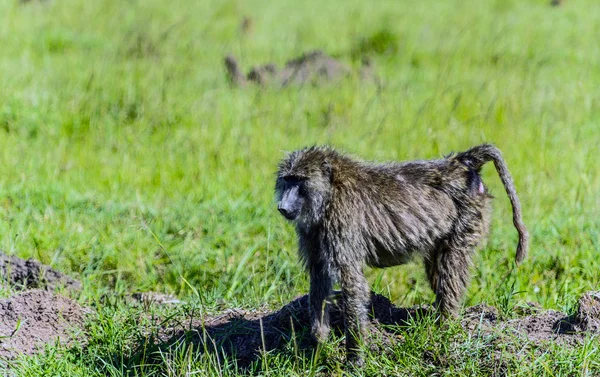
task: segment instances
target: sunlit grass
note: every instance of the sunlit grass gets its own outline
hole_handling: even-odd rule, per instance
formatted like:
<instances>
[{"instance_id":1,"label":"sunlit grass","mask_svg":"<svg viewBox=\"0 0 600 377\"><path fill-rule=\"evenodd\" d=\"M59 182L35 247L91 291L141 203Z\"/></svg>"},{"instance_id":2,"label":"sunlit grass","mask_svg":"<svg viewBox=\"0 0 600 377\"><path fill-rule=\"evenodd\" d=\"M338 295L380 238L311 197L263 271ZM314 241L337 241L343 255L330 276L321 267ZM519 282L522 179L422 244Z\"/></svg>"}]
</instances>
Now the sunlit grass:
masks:
<instances>
[{"instance_id":1,"label":"sunlit grass","mask_svg":"<svg viewBox=\"0 0 600 377\"><path fill-rule=\"evenodd\" d=\"M535 301L549 308L571 310L579 294L600 284L598 249L600 244L599 103L599 3L573 0L555 9L545 1L317 2L196 2L47 0L20 5L17 1L0 1L0 202L0 250L23 257L34 257L84 281L86 298L100 297L104 292L165 291L211 306L278 306L307 291L307 280L297 261L294 231L276 212L273 199L273 173L284 151L308 145L327 143L361 157L381 161L436 157L483 142L494 142L502 149L517 186L532 237L531 254L522 266L513 272L516 237L507 200L493 167L484 169L484 177L495 195L493 228L488 242L476 258L466 304ZM231 89L225 79L221 58L230 53L238 57L245 69L271 60L281 65L289 58L318 47L357 67L356 51L371 51L382 86L352 78L339 84L285 89ZM400 306L429 302L433 299L418 261L406 266L368 272L370 283ZM62 359L55 370L88 370L74 360ZM239 25L244 16L254 20L250 34L242 34ZM368 40L394 44L395 48L365 48Z\"/></svg>"}]
</instances>

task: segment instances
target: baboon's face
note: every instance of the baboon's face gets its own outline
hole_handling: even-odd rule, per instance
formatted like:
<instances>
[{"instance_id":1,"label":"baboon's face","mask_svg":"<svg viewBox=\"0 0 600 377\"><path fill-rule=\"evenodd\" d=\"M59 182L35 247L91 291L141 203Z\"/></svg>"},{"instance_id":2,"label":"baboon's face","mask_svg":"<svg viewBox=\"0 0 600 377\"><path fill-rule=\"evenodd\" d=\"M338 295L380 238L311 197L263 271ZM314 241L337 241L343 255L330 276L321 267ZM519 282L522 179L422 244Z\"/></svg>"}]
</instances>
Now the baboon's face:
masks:
<instances>
[{"instance_id":1,"label":"baboon's face","mask_svg":"<svg viewBox=\"0 0 600 377\"><path fill-rule=\"evenodd\" d=\"M276 197L278 204L278 209L284 217L302 227L310 227L317 224L322 220L331 197L333 177L332 168L320 149L313 148L292 152L280 162L275 189Z\"/></svg>"},{"instance_id":2,"label":"baboon's face","mask_svg":"<svg viewBox=\"0 0 600 377\"><path fill-rule=\"evenodd\" d=\"M280 193L280 197L278 205L279 212L287 219L292 221L297 220L301 213L306 200L306 180L295 177L281 177L278 181L278 190Z\"/></svg>"},{"instance_id":3,"label":"baboon's face","mask_svg":"<svg viewBox=\"0 0 600 377\"><path fill-rule=\"evenodd\" d=\"M320 173L313 173L311 177L291 175L280 176L277 180L276 189L278 204L278 209L285 218L296 223L301 226L306 227L319 223L323 217L331 191L331 185L328 178Z\"/></svg>"}]
</instances>

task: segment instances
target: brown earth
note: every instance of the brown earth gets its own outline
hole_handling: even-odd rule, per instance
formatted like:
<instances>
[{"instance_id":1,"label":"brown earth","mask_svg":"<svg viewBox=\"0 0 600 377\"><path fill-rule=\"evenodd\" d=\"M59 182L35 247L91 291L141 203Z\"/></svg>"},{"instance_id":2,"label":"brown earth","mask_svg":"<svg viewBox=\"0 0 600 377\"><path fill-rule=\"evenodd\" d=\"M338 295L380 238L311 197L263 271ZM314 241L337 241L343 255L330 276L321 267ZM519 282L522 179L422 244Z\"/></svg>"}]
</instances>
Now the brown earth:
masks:
<instances>
[{"instance_id":1,"label":"brown earth","mask_svg":"<svg viewBox=\"0 0 600 377\"><path fill-rule=\"evenodd\" d=\"M57 342L68 345L73 340L72 335L83 325L85 313L90 311L72 300L54 293L58 288L65 288L66 292L73 293L81 290L81 283L33 259L26 260L0 253L0 279L7 288L13 289L21 292L8 298L0 300L0 359L12 359L20 354L33 354L43 349L44 345Z\"/></svg>"},{"instance_id":2,"label":"brown earth","mask_svg":"<svg viewBox=\"0 0 600 377\"><path fill-rule=\"evenodd\" d=\"M68 288L68 290L79 291L81 288L81 283L51 268L50 266L44 265L38 261L33 259L24 260L15 256L9 256L0 252L0 278L13 289L44 289L49 291L53 291L60 287Z\"/></svg>"},{"instance_id":3,"label":"brown earth","mask_svg":"<svg viewBox=\"0 0 600 377\"><path fill-rule=\"evenodd\" d=\"M44 344L51 344L58 341L63 344L70 344L75 340L74 336L83 324L85 315L89 311L72 300L44 290L29 290L0 301L0 359L11 359L20 354L33 354L44 348ZM77 338L77 342L81 342L81 338Z\"/></svg>"}]
</instances>

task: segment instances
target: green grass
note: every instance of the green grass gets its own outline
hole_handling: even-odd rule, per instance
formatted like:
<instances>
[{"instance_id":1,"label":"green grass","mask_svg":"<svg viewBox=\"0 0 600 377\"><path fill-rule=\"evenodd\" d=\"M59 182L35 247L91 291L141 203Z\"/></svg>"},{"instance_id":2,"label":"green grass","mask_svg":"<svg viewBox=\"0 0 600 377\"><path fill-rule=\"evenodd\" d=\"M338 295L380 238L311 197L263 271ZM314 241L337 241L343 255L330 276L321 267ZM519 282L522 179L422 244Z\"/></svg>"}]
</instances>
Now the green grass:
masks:
<instances>
[{"instance_id":1,"label":"green grass","mask_svg":"<svg viewBox=\"0 0 600 377\"><path fill-rule=\"evenodd\" d=\"M297 261L294 230L276 212L273 196L275 166L286 150L324 142L362 157L378 161L433 158L483 142L494 142L502 149L517 186L532 237L530 256L516 272L512 272L516 240L508 202L493 167L484 169L484 178L496 195L491 235L475 262L465 305L487 302L509 310L518 302L535 301L546 307L572 312L578 296L600 284L600 153L600 69L600 2L573 0L552 8L547 0L423 1L388 2L338 1L240 1L198 2L50 0L25 4L3 0L0 9L0 250L23 257L34 257L85 282L81 302L97 302L105 294L154 290L173 293L210 313L226 307L278 307L307 290L307 280ZM268 61L279 63L313 48L321 48L358 68L358 52L371 52L383 86L353 78L339 84L285 89L230 89L225 79L221 59L230 52L239 58L245 68ZM24 375L128 375L119 358L133 354L136 311L119 305L103 308L91 329L92 347L66 352L53 347L46 356L24 359ZM463 352L490 352L475 339L465 339L460 348L443 353L464 356L431 366L419 357L432 338L447 346L451 334L429 333L426 325L411 335L409 344L385 358L370 358L364 373L474 375L491 373ZM589 347L572 351L556 348L528 363L509 363L510 371L522 375L584 375L600 373L598 341L591 338ZM396 268L367 271L374 289L402 306L431 302L433 298L418 262ZM180 359L162 361L162 369L138 369L139 375L235 374L235 366L223 367L206 356L182 354ZM271 354L264 375L304 375L312 360ZM313 367L336 371L343 364L338 348L331 347L332 361L320 361ZM251 34L241 34L239 24L245 16L254 20Z\"/></svg>"}]
</instances>

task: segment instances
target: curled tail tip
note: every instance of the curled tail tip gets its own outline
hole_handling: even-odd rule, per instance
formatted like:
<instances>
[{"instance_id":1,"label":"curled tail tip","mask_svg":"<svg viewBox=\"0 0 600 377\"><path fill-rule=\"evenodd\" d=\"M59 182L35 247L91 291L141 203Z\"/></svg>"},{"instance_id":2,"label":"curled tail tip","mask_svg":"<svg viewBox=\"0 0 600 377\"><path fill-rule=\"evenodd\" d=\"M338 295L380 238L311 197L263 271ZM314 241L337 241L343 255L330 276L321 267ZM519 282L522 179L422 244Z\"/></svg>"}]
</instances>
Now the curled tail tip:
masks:
<instances>
[{"instance_id":1,"label":"curled tail tip","mask_svg":"<svg viewBox=\"0 0 600 377\"><path fill-rule=\"evenodd\" d=\"M459 153L452 157L458 160L477 170L481 169L484 164L490 161L495 161L502 158L500 150L492 143L484 143L472 147L465 151Z\"/></svg>"}]
</instances>

